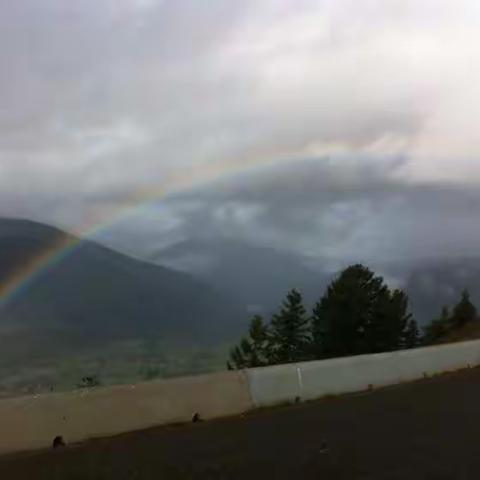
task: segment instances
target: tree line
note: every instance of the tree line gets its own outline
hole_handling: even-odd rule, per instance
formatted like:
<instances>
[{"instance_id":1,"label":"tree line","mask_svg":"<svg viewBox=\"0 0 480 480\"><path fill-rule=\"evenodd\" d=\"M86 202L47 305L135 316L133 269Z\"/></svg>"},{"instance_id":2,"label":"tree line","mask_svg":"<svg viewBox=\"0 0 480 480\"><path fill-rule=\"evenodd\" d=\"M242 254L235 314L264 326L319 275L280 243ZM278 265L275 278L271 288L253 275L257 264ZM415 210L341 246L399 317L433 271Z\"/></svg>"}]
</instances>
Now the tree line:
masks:
<instances>
[{"instance_id":1,"label":"tree line","mask_svg":"<svg viewBox=\"0 0 480 480\"><path fill-rule=\"evenodd\" d=\"M294 288L288 293L278 312L273 315L268 323L259 315L255 315L250 322L248 332L231 351L227 365L230 370L311 360L406 349L433 343L452 330L477 318L477 313L466 289L451 313L445 306L440 316L429 324L421 336L417 323L408 309L408 296L400 289L391 290L380 276L361 264L356 264L345 269L329 285L309 314L304 306L301 293Z\"/></svg>"}]
</instances>

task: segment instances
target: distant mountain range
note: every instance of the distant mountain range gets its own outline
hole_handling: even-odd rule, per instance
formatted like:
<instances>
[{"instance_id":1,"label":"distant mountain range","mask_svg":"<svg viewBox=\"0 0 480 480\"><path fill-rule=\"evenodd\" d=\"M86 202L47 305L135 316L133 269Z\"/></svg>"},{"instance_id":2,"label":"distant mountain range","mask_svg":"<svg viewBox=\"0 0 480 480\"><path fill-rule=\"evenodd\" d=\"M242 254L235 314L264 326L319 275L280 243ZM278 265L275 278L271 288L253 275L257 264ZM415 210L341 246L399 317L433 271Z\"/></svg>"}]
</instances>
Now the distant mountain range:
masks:
<instances>
[{"instance_id":1,"label":"distant mountain range","mask_svg":"<svg viewBox=\"0 0 480 480\"><path fill-rule=\"evenodd\" d=\"M321 259L312 264L311 260L301 255L249 244L245 242L228 239L207 240L194 238L154 252L150 257L151 261L168 264L176 268L193 273L208 283L225 289L245 304L267 314L277 309L280 303L289 289L295 287L303 293L306 304L310 306L320 297L335 274L323 268ZM420 324L425 324L438 315L443 305L452 305L459 299L461 290L468 287L480 311L480 258L437 259L414 259L406 261L375 265L372 270L388 279L395 278L395 287L401 287L409 294L411 311Z\"/></svg>"},{"instance_id":2,"label":"distant mountain range","mask_svg":"<svg viewBox=\"0 0 480 480\"><path fill-rule=\"evenodd\" d=\"M271 248L252 245L245 242L219 238L215 240L193 239L181 242L153 253L149 258L153 262L165 264L190 272L216 288L224 289L234 296L251 311L268 314L277 309L286 294L292 287L301 291L307 303L311 303L321 295L333 275L308 266L308 258Z\"/></svg>"},{"instance_id":3,"label":"distant mountain range","mask_svg":"<svg viewBox=\"0 0 480 480\"><path fill-rule=\"evenodd\" d=\"M131 258L89 240L82 240L72 252L34 278L28 285L0 309L0 329L28 329L41 333L47 331L64 332L76 338L88 339L147 336L151 335L180 337L198 340L222 338L240 330L240 323L245 321L245 313L241 305L228 295L185 273ZM0 219L0 283L6 281L11 274L63 239L74 239L71 235L50 226L25 220Z\"/></svg>"},{"instance_id":4,"label":"distant mountain range","mask_svg":"<svg viewBox=\"0 0 480 480\"><path fill-rule=\"evenodd\" d=\"M320 297L335 273L321 269L321 261L313 265L308 259L298 255L221 238L215 240L191 239L158 251L151 255L148 262L137 260L89 240L80 240L74 251L42 272L8 302L0 306L0 333L21 330L35 333L35 343L40 344L42 338L61 332L64 336L84 342L120 338L156 337L215 342L225 339L236 339L245 331L250 315L257 312L268 316L277 309L288 290L294 287L303 292L307 307ZM397 278L409 295L411 307L416 318L423 324L438 314L443 304L454 304L463 288L469 287L474 301L480 306L480 258L458 258L393 263L376 269L378 273ZM0 219L0 284L51 246L64 239L75 240L70 234L46 225L24 220Z\"/></svg>"}]
</instances>

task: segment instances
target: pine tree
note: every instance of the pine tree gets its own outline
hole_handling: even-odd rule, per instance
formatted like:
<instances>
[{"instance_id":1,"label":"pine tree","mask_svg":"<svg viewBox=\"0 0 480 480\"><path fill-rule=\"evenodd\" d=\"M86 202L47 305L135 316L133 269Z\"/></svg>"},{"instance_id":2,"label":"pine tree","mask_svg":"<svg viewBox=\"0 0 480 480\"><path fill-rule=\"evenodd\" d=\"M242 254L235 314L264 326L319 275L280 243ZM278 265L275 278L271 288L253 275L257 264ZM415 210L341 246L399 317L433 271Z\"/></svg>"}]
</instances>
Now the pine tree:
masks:
<instances>
[{"instance_id":1,"label":"pine tree","mask_svg":"<svg viewBox=\"0 0 480 480\"><path fill-rule=\"evenodd\" d=\"M446 329L450 328L451 326L451 315L448 306L443 306L441 310L441 313L439 319L442 322Z\"/></svg>"},{"instance_id":2,"label":"pine tree","mask_svg":"<svg viewBox=\"0 0 480 480\"><path fill-rule=\"evenodd\" d=\"M377 276L365 266L357 264L347 268L328 286L327 291L315 307L312 318L312 331L314 352L317 358L362 354L394 350L401 348L405 330L411 318L408 312L408 297L400 290L390 291L384 283L382 278Z\"/></svg>"},{"instance_id":3,"label":"pine tree","mask_svg":"<svg viewBox=\"0 0 480 480\"><path fill-rule=\"evenodd\" d=\"M469 291L466 289L461 292L461 299L453 309L451 320L453 326L455 327L464 325L476 319L477 317L477 312L475 307L470 300L470 296Z\"/></svg>"},{"instance_id":4,"label":"pine tree","mask_svg":"<svg viewBox=\"0 0 480 480\"><path fill-rule=\"evenodd\" d=\"M378 286L373 280L373 274L361 265L355 265L344 270L327 288L326 292L316 305L312 328L313 332L313 341L317 351L321 351L322 355L326 357L350 355L365 352L364 341L365 331L370 313L372 292L378 290Z\"/></svg>"},{"instance_id":5,"label":"pine tree","mask_svg":"<svg viewBox=\"0 0 480 480\"><path fill-rule=\"evenodd\" d=\"M443 306L439 317L433 320L424 328L425 334L424 333L423 343L428 345L434 342L442 337L452 329L452 325L451 316L449 310L447 306Z\"/></svg>"},{"instance_id":6,"label":"pine tree","mask_svg":"<svg viewBox=\"0 0 480 480\"><path fill-rule=\"evenodd\" d=\"M392 292L386 285L382 285L378 290L376 299L373 301L372 310L372 315L366 328L366 341L368 352L373 352L392 351L401 348L405 348L405 339L409 325L412 330L409 334L413 335L416 324L408 310L408 296L401 290L397 289ZM411 342L415 339L412 337Z\"/></svg>"},{"instance_id":7,"label":"pine tree","mask_svg":"<svg viewBox=\"0 0 480 480\"><path fill-rule=\"evenodd\" d=\"M312 311L311 324L312 333L311 348L311 352L314 359L320 359L324 356L325 352L326 324L323 314L323 311L321 302L317 302L314 306Z\"/></svg>"},{"instance_id":8,"label":"pine tree","mask_svg":"<svg viewBox=\"0 0 480 480\"><path fill-rule=\"evenodd\" d=\"M309 321L303 303L302 296L297 290L293 289L287 295L286 299L283 303L279 313L273 316L270 324L271 340L271 347L270 358L275 363L286 363L300 361L307 359L310 342L309 333Z\"/></svg>"},{"instance_id":9,"label":"pine tree","mask_svg":"<svg viewBox=\"0 0 480 480\"><path fill-rule=\"evenodd\" d=\"M269 362L269 338L268 329L264 324L261 316L255 315L251 321L249 328L249 336L242 338L239 345L234 347L230 353L230 358L231 362L227 362L228 369L235 369L249 368L267 365Z\"/></svg>"},{"instance_id":10,"label":"pine tree","mask_svg":"<svg viewBox=\"0 0 480 480\"><path fill-rule=\"evenodd\" d=\"M262 317L259 315L255 315L251 322L249 331L251 350L250 363L252 367L266 365L269 361L270 340L268 327L264 323Z\"/></svg>"},{"instance_id":11,"label":"pine tree","mask_svg":"<svg viewBox=\"0 0 480 480\"><path fill-rule=\"evenodd\" d=\"M420 335L417 323L414 319L410 319L407 324L405 331L403 333L402 344L402 348L408 349L410 348L414 348L420 345L421 341Z\"/></svg>"}]
</instances>

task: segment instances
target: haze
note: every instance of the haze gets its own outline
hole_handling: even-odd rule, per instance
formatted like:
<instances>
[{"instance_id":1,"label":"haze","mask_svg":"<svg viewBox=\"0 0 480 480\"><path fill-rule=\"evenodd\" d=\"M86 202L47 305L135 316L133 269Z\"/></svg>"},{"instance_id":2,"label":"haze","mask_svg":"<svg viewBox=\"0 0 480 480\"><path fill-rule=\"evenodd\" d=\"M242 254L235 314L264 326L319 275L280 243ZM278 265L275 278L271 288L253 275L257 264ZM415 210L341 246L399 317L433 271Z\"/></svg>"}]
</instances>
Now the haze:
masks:
<instances>
[{"instance_id":1,"label":"haze","mask_svg":"<svg viewBox=\"0 0 480 480\"><path fill-rule=\"evenodd\" d=\"M480 230L476 215L480 206L477 122L480 112L480 5L475 1L442 0L228 1L84 0L80 2L23 0L2 2L0 56L0 215L29 218L80 232L87 226L105 223L144 192L165 188L172 177L190 176L179 190L140 206L97 234L99 239L122 251L147 259L156 250L196 237L205 241L231 238L303 254L335 265L349 261L383 261L476 254ZM221 163L221 172L209 176L208 169Z\"/></svg>"}]
</instances>

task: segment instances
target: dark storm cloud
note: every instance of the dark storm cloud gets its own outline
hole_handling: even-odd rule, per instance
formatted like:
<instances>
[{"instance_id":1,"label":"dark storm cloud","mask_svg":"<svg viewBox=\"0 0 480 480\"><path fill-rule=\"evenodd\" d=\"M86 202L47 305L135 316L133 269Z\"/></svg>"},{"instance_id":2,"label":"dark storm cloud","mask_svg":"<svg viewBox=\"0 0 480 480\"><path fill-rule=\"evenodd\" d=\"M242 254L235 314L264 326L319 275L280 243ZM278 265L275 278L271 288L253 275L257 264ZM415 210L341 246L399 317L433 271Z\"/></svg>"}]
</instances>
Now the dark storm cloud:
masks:
<instances>
[{"instance_id":1,"label":"dark storm cloud","mask_svg":"<svg viewBox=\"0 0 480 480\"><path fill-rule=\"evenodd\" d=\"M480 204L480 194L477 188L444 184L407 184L396 175L408 163L405 159L341 158L343 167L339 169L339 159L329 160L310 159L279 167L272 167L224 180L187 194L173 195L163 202L151 205L140 214L104 234L102 239L132 252L139 239L144 239L142 247L145 256L158 249L191 238L207 241L231 240L270 246L321 259L332 269L348 262L364 261L370 264L430 258L477 255L480 227L476 219Z\"/></svg>"},{"instance_id":2,"label":"dark storm cloud","mask_svg":"<svg viewBox=\"0 0 480 480\"><path fill-rule=\"evenodd\" d=\"M82 232L86 226L109 221L144 191L169 189L169 178L192 176L166 198L121 215L119 221L100 235L116 246L139 255L155 246L198 234L236 236L334 258L356 255L421 255L431 248L451 254L461 248L471 249L478 236L471 205L477 207L476 187L480 179L476 125L480 93L478 3L473 1L319 1L303 0L259 1L87 0L80 2L21 0L4 4L0 21L0 215L29 217ZM205 175L201 172L218 163L224 164L224 174ZM444 235L445 217L451 226Z\"/></svg>"}]
</instances>

